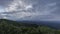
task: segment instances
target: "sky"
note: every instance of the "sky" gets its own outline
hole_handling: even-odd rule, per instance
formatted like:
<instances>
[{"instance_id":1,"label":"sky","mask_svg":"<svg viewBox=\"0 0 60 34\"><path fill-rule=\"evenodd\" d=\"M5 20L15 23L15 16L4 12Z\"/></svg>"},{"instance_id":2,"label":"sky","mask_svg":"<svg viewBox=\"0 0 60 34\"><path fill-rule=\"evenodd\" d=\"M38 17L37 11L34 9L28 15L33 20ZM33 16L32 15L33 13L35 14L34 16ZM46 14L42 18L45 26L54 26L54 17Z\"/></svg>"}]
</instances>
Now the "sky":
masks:
<instances>
[{"instance_id":1,"label":"sky","mask_svg":"<svg viewBox=\"0 0 60 34\"><path fill-rule=\"evenodd\" d=\"M4 19L17 20L26 20L39 21L60 21L60 0L0 0L0 19Z\"/></svg>"}]
</instances>

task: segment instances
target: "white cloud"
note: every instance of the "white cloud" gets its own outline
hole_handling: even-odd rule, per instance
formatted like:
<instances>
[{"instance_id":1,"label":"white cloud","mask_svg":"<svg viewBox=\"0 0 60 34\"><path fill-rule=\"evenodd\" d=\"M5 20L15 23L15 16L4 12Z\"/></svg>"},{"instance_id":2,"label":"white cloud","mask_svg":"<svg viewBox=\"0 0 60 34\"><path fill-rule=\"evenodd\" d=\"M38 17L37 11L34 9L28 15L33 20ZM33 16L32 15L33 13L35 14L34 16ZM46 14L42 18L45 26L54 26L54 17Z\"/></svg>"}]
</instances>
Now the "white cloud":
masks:
<instances>
[{"instance_id":1,"label":"white cloud","mask_svg":"<svg viewBox=\"0 0 60 34\"><path fill-rule=\"evenodd\" d=\"M25 7L25 10L32 9L33 8L32 5L29 5Z\"/></svg>"},{"instance_id":2,"label":"white cloud","mask_svg":"<svg viewBox=\"0 0 60 34\"><path fill-rule=\"evenodd\" d=\"M29 5L24 2L21 0L16 0L18 1L14 0L15 1L11 2L11 5L10 3L6 9L4 9L8 12L11 11L9 12L15 11L26 10L30 9L31 7L32 9L32 5Z\"/></svg>"}]
</instances>

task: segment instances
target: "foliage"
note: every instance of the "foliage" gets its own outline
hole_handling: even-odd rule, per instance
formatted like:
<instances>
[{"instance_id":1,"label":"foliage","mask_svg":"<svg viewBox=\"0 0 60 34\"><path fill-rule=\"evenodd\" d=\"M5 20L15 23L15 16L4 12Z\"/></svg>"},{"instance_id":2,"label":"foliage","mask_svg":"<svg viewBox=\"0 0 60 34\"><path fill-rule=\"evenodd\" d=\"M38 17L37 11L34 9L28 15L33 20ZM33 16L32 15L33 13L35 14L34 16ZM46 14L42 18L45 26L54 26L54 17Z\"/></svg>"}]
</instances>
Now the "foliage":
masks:
<instances>
[{"instance_id":1,"label":"foliage","mask_svg":"<svg viewBox=\"0 0 60 34\"><path fill-rule=\"evenodd\" d=\"M9 20L1 19L0 20L0 34L60 34L60 30L53 29L45 26L41 26L34 24L30 24L19 22Z\"/></svg>"}]
</instances>

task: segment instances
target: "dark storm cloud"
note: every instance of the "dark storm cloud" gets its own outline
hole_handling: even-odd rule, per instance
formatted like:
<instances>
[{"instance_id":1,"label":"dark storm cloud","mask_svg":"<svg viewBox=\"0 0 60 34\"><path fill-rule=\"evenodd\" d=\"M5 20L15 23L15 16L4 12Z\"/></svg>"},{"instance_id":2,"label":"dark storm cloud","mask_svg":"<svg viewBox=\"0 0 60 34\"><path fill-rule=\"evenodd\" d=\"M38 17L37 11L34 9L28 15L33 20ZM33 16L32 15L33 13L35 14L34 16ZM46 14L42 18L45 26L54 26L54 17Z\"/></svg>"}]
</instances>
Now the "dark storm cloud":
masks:
<instances>
[{"instance_id":1,"label":"dark storm cloud","mask_svg":"<svg viewBox=\"0 0 60 34\"><path fill-rule=\"evenodd\" d=\"M52 13L56 15L60 15L60 0L56 0L56 6L54 6L58 8L53 12Z\"/></svg>"}]
</instances>

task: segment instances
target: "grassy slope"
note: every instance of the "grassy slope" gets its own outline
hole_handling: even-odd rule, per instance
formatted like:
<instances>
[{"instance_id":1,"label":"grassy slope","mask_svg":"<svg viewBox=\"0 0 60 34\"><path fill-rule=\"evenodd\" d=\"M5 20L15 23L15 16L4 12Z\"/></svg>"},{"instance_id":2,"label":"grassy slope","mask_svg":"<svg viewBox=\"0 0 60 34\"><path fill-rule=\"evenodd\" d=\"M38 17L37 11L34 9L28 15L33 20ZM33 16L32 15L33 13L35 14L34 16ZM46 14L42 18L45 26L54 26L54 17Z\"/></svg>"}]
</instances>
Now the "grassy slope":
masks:
<instances>
[{"instance_id":1,"label":"grassy slope","mask_svg":"<svg viewBox=\"0 0 60 34\"><path fill-rule=\"evenodd\" d=\"M19 23L15 21L8 20L2 19L0 19L0 34L60 34L60 30L53 29L45 26L39 26L35 24L30 24L19 22Z\"/></svg>"}]
</instances>

